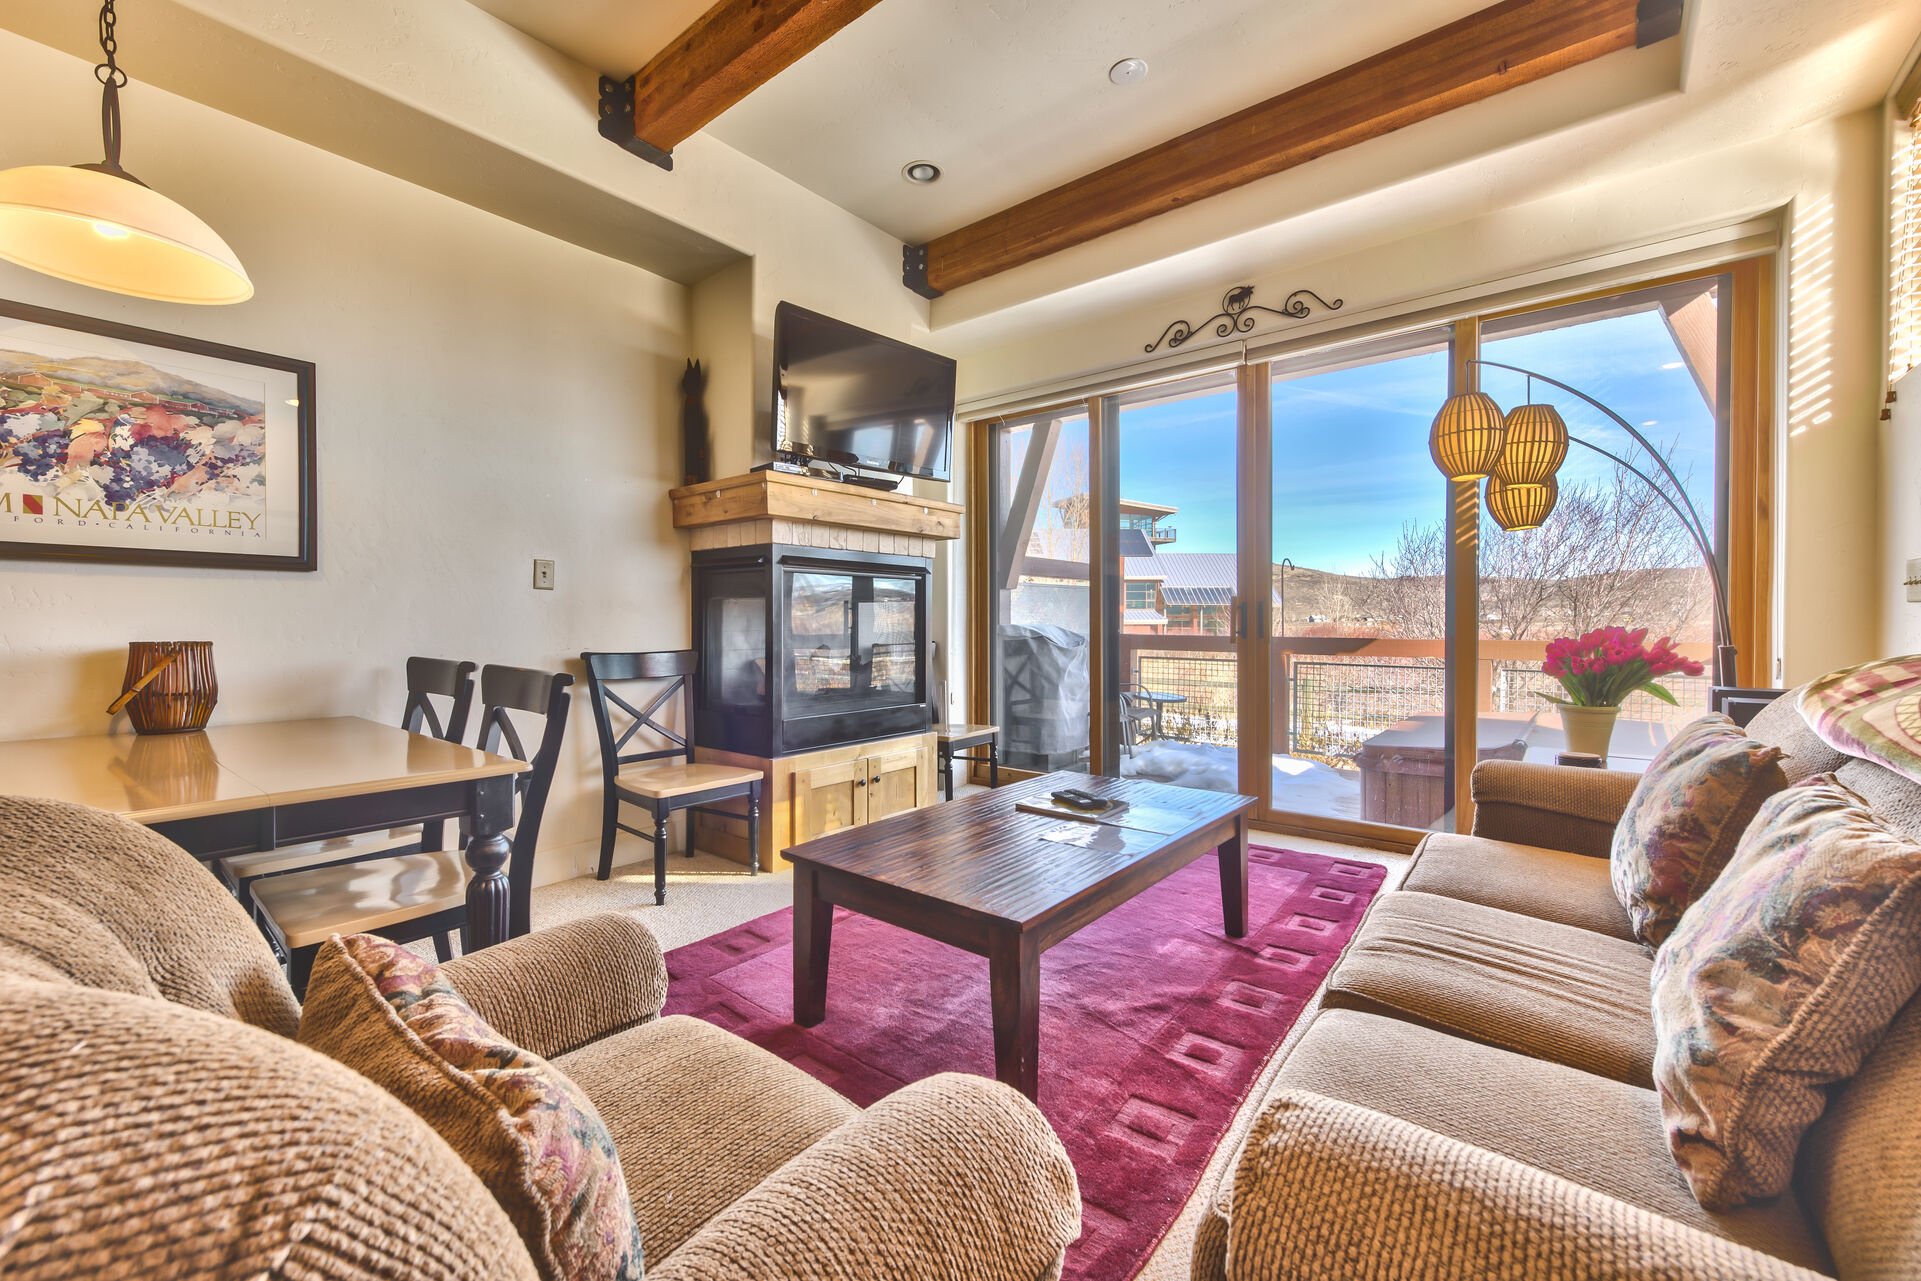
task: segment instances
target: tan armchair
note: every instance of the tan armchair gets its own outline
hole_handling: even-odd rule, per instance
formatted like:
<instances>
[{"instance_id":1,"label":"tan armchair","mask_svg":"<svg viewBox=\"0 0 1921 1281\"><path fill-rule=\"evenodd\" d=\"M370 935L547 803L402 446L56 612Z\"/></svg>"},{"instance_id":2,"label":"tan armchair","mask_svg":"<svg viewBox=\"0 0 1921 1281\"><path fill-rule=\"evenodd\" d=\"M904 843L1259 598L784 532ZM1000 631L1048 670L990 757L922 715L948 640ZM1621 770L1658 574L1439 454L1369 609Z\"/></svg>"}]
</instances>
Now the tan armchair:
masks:
<instances>
[{"instance_id":1,"label":"tan armchair","mask_svg":"<svg viewBox=\"0 0 1921 1281\"><path fill-rule=\"evenodd\" d=\"M362 1077L290 1040L298 1010L267 947L236 902L183 852L134 824L78 807L0 796L0 1032L9 1047L0 1093L0 1250L9 1277L49 1281L79 1276L470 1280L533 1277L532 1263L494 1199L430 1127ZM703 1021L660 1016L667 971L653 936L629 917L603 916L523 937L447 965L453 984L496 1029L564 1069L593 1101L612 1131L643 1232L649 1278L1048 1281L1079 1228L1079 1202L1072 1166L1044 1118L1019 1094L986 1079L942 1075L906 1088L864 1112L787 1063Z\"/></svg>"}]
</instances>

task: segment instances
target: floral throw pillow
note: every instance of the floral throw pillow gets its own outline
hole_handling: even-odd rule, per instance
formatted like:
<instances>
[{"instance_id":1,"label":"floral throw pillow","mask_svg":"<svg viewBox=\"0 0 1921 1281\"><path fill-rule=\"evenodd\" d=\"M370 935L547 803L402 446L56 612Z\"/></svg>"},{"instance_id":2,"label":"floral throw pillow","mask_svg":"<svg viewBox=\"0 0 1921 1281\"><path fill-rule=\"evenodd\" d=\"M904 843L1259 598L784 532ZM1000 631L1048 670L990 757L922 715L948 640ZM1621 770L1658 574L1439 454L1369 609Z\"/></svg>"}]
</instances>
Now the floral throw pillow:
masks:
<instances>
[{"instance_id":1,"label":"floral throw pillow","mask_svg":"<svg viewBox=\"0 0 1921 1281\"><path fill-rule=\"evenodd\" d=\"M1719 1212L1787 1189L1801 1138L1825 1108L1828 1086L1850 1078L1921 984L1921 847L1885 827L1858 796L1821 774L1767 800L1727 869L1688 913L1656 955L1652 981L1657 1042L1654 1069L1670 1148L1701 1205Z\"/></svg>"},{"instance_id":2,"label":"floral throw pillow","mask_svg":"<svg viewBox=\"0 0 1921 1281\"><path fill-rule=\"evenodd\" d=\"M587 1097L558 1068L501 1038L455 991L436 966L396 943L369 935L332 938L318 950L299 1027L299 1040L366 1075L405 1103L436 1130L485 1183L515 1224L544 1281L640 1281L644 1271L640 1232L610 1134Z\"/></svg>"},{"instance_id":3,"label":"floral throw pillow","mask_svg":"<svg viewBox=\"0 0 1921 1281\"><path fill-rule=\"evenodd\" d=\"M1779 763L1781 751L1750 739L1726 716L1714 715L1691 722L1658 752L1634 791L1613 838L1610 861L1612 886L1629 916L1636 937L1652 948L1660 946L1682 915L1723 870L1762 802L1788 785Z\"/></svg>"}]
</instances>

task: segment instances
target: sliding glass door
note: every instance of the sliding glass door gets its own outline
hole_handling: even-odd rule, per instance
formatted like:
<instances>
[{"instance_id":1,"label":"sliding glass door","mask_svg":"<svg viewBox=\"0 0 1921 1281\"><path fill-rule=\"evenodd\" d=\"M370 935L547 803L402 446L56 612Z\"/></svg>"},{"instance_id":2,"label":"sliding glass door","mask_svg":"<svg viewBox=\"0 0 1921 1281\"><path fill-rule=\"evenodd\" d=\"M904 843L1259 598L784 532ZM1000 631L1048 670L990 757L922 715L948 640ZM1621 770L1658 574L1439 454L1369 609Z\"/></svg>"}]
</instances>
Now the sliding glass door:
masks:
<instances>
[{"instance_id":1,"label":"sliding glass door","mask_svg":"<svg viewBox=\"0 0 1921 1281\"><path fill-rule=\"evenodd\" d=\"M1113 773L1217 791L1239 791L1242 747L1241 686L1236 648L1245 615L1238 591L1240 522L1237 500L1241 430L1235 375L1231 372L1111 397L1103 405L1111 421L1116 483L1113 509L1107 516L1120 591L1109 620L1115 643L1117 684L1110 702L1115 746Z\"/></svg>"},{"instance_id":2,"label":"sliding glass door","mask_svg":"<svg viewBox=\"0 0 1921 1281\"><path fill-rule=\"evenodd\" d=\"M1564 747L1558 717L1542 694L1562 692L1540 669L1547 640L1612 625L1648 629L1648 640L1670 636L1685 655L1711 664L1716 626L1715 586L1703 552L1711 552L1725 574L1728 509L1730 334L1727 277L1711 276L1488 320L1481 336L1481 386L1506 409L1530 400L1554 404L1567 421L1572 448L1558 475L1556 506L1538 529L1509 533L1484 513L1480 532L1479 671L1483 716L1514 734L1530 759L1548 759ZM1641 692L1624 702L1609 753L1613 769L1641 769L1678 726L1708 711L1711 680L1707 675L1664 680L1675 704ZM1535 371L1593 396L1624 419L1625 425L1577 397L1502 365Z\"/></svg>"},{"instance_id":3,"label":"sliding glass door","mask_svg":"<svg viewBox=\"0 0 1921 1281\"><path fill-rule=\"evenodd\" d=\"M998 426L991 441L993 525L988 568L991 602L990 683L995 702L989 719L1000 726L1002 761L1017 770L1085 769L1090 761L1093 607L1090 578L1092 493L1090 419L1086 409L1071 409Z\"/></svg>"},{"instance_id":4,"label":"sliding glass door","mask_svg":"<svg viewBox=\"0 0 1921 1281\"><path fill-rule=\"evenodd\" d=\"M1273 598L1268 718L1273 767L1264 799L1274 816L1422 828L1442 826L1451 809L1446 693L1448 618L1445 584L1447 485L1428 456L1427 433L1436 409L1449 395L1450 330L1443 328L1280 360L1270 365L1271 409L1272 531L1265 552L1272 565Z\"/></svg>"},{"instance_id":5,"label":"sliding glass door","mask_svg":"<svg viewBox=\"0 0 1921 1281\"><path fill-rule=\"evenodd\" d=\"M1742 676L1766 672L1768 381L1759 304L1766 273L1749 262L1721 272L1287 354L1215 374L1104 395L1044 414L987 424L979 457L991 519L982 572L987 694L976 713L1002 726L1004 759L1017 770L1072 768L1257 795L1265 821L1304 832L1406 843L1422 830L1453 830L1470 822L1467 775L1480 760L1552 761L1566 747L1541 664L1548 639L1614 623L1672 637L1685 654L1707 661L1720 631L1761 640L1743 654ZM1478 384L1505 410L1532 401L1557 407L1575 442L1558 474L1559 504L1538 529L1503 530L1474 491L1447 482L1429 455L1429 426L1450 393ZM1674 680L1675 706L1641 694L1624 706L1612 763L1635 769L1708 701L1706 677ZM1730 580L1724 625L1710 558ZM1606 413L1554 382L1595 397Z\"/></svg>"}]
</instances>

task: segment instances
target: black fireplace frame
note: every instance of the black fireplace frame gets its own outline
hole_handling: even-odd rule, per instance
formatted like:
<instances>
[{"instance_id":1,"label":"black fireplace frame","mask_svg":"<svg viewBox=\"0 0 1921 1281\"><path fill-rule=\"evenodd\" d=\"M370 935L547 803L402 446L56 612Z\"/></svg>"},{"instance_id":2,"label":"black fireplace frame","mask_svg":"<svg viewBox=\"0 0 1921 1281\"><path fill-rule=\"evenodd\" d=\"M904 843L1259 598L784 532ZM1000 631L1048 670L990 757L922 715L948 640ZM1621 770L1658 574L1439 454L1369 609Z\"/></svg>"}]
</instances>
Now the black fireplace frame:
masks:
<instances>
[{"instance_id":1,"label":"black fireplace frame","mask_svg":"<svg viewBox=\"0 0 1921 1281\"><path fill-rule=\"evenodd\" d=\"M920 557L774 543L694 552L692 559L692 645L701 653L695 741L701 746L764 759L929 730L933 722L934 703L929 618L932 602L932 560ZM884 707L790 716L785 706L785 630L782 617L789 573L863 571L915 581L916 597L913 644L917 655L915 700ZM721 679L719 663L708 654L707 610L715 598L711 586L716 574L757 571L765 586L765 699L750 713L730 706L708 682Z\"/></svg>"}]
</instances>

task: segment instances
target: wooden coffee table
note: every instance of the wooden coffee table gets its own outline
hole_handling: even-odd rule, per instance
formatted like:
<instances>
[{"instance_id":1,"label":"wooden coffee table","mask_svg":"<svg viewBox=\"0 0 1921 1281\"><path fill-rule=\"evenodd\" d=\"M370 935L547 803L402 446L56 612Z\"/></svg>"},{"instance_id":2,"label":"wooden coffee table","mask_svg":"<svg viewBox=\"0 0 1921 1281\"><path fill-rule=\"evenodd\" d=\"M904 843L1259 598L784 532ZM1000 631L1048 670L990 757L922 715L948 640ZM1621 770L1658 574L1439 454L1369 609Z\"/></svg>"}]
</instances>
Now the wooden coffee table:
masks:
<instances>
[{"instance_id":1,"label":"wooden coffee table","mask_svg":"<svg viewBox=\"0 0 1921 1281\"><path fill-rule=\"evenodd\" d=\"M1148 782L1057 772L822 837L784 851L795 866L794 1001L796 1023L811 1027L824 1019L833 912L837 905L988 958L997 1077L1033 1098L1037 1090L1040 953L1208 852L1218 850L1226 935L1240 938L1247 929L1247 821L1256 799ZM1074 820L1030 814L1014 807L1068 785L1190 818L1169 835L1102 825L1097 846L1085 847L1043 839Z\"/></svg>"}]
</instances>

